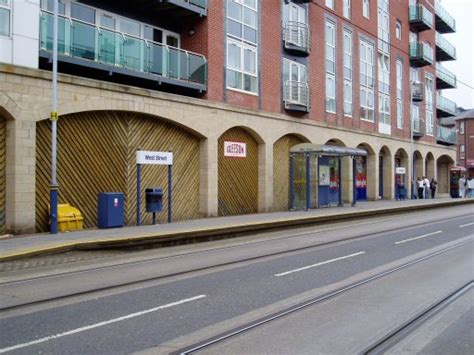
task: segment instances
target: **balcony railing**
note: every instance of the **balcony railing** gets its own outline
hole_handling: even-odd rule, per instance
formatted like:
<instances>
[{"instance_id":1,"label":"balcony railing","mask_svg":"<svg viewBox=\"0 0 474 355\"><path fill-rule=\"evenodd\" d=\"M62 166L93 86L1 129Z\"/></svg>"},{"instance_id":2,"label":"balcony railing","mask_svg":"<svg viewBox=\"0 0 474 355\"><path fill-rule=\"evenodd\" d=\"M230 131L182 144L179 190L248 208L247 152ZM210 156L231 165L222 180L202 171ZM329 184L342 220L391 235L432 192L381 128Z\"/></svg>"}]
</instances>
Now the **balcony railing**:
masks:
<instances>
[{"instance_id":1,"label":"balcony railing","mask_svg":"<svg viewBox=\"0 0 474 355\"><path fill-rule=\"evenodd\" d=\"M437 126L437 141L445 144L452 145L456 144L456 132L455 128L450 128L441 126Z\"/></svg>"},{"instance_id":2,"label":"balcony railing","mask_svg":"<svg viewBox=\"0 0 474 355\"><path fill-rule=\"evenodd\" d=\"M310 108L310 101L309 86L307 82L291 81L290 80L285 82L284 87L284 98L285 108L291 110L305 111L308 112Z\"/></svg>"},{"instance_id":3,"label":"balcony railing","mask_svg":"<svg viewBox=\"0 0 474 355\"><path fill-rule=\"evenodd\" d=\"M436 32L435 40L436 46L436 60L438 61L455 60L456 58L456 48L447 40L440 34Z\"/></svg>"},{"instance_id":4,"label":"balcony railing","mask_svg":"<svg viewBox=\"0 0 474 355\"><path fill-rule=\"evenodd\" d=\"M456 24L455 20L442 6L439 1L436 1L435 8L435 22L436 30L441 33L449 33L456 32Z\"/></svg>"},{"instance_id":5,"label":"balcony railing","mask_svg":"<svg viewBox=\"0 0 474 355\"><path fill-rule=\"evenodd\" d=\"M436 87L439 91L439 89L456 88L457 86L457 80L455 75L438 63L436 66Z\"/></svg>"},{"instance_id":6,"label":"balcony railing","mask_svg":"<svg viewBox=\"0 0 474 355\"><path fill-rule=\"evenodd\" d=\"M438 111L438 117L444 117L456 115L457 106L456 103L438 93L436 103L436 107Z\"/></svg>"},{"instance_id":7,"label":"balcony railing","mask_svg":"<svg viewBox=\"0 0 474 355\"><path fill-rule=\"evenodd\" d=\"M412 101L417 102L423 101L424 97L424 87L423 83L417 82L416 83L412 83Z\"/></svg>"},{"instance_id":8,"label":"balcony railing","mask_svg":"<svg viewBox=\"0 0 474 355\"><path fill-rule=\"evenodd\" d=\"M82 60L86 63L96 63L105 65L109 68L117 68L130 70L130 73L136 72L145 73L179 81L206 85L207 79L207 61L205 57L182 49L146 40L112 30L100 27L84 22L59 16L58 21L58 53L62 55ZM43 12L41 16L40 29L40 49L46 51L52 51L53 43L53 17L51 13Z\"/></svg>"},{"instance_id":9,"label":"balcony railing","mask_svg":"<svg viewBox=\"0 0 474 355\"><path fill-rule=\"evenodd\" d=\"M179 16L191 14L198 14L201 16L207 16L208 0L162 0L158 1L154 0L152 2L162 3L165 8L169 11L168 14L173 14L173 8L169 8L170 4L174 5L178 11L174 13Z\"/></svg>"},{"instance_id":10,"label":"balcony railing","mask_svg":"<svg viewBox=\"0 0 474 355\"><path fill-rule=\"evenodd\" d=\"M425 128L425 123L422 119L418 118L414 118L412 119L413 129L413 137L418 138L424 136L425 134L426 129Z\"/></svg>"},{"instance_id":11,"label":"balcony railing","mask_svg":"<svg viewBox=\"0 0 474 355\"><path fill-rule=\"evenodd\" d=\"M433 28L434 21L433 18L433 13L428 10L425 6L418 4L420 5L414 5L410 6L409 11L409 18L410 28L414 30L421 31L427 30Z\"/></svg>"},{"instance_id":12,"label":"balcony railing","mask_svg":"<svg viewBox=\"0 0 474 355\"><path fill-rule=\"evenodd\" d=\"M421 42L411 42L410 45L410 62L412 66L416 67L420 67L433 64L433 50L427 43Z\"/></svg>"},{"instance_id":13,"label":"balcony railing","mask_svg":"<svg viewBox=\"0 0 474 355\"><path fill-rule=\"evenodd\" d=\"M295 51L301 52L305 54L309 54L310 50L310 33L308 25L304 23L296 22L292 21L288 21L285 25L283 31L283 39L285 48Z\"/></svg>"}]
</instances>

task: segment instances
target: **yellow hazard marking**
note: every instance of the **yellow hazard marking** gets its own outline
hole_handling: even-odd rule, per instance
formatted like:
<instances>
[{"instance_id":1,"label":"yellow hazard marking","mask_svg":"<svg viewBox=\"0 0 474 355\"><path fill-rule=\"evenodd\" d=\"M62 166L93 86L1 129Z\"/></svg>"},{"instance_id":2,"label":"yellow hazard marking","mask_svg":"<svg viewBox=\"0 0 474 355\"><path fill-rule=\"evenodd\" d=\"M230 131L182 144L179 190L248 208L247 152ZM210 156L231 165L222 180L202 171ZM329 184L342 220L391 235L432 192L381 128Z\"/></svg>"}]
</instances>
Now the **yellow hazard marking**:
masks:
<instances>
[{"instance_id":1,"label":"yellow hazard marking","mask_svg":"<svg viewBox=\"0 0 474 355\"><path fill-rule=\"evenodd\" d=\"M58 119L58 112L51 112L50 119L52 121L57 121Z\"/></svg>"}]
</instances>

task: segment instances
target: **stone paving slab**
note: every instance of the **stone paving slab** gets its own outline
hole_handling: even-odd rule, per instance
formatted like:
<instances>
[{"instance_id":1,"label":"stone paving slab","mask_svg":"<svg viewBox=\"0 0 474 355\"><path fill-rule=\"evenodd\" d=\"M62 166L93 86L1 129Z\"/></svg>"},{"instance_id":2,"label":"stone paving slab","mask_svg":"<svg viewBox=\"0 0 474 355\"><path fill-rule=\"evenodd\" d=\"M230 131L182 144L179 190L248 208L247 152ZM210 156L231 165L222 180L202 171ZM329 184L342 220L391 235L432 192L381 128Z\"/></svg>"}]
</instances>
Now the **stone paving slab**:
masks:
<instances>
[{"instance_id":1,"label":"stone paving slab","mask_svg":"<svg viewBox=\"0 0 474 355\"><path fill-rule=\"evenodd\" d=\"M214 235L267 230L271 228L295 226L306 224L327 222L350 218L373 216L383 214L466 204L466 209L472 209L474 216L474 199L461 199L439 198L432 200L378 201L362 202L353 207L348 204L343 207L335 207L306 211L265 213L237 216L210 218L176 222L176 223L107 229L89 229L78 231L60 233L56 235L46 234L38 234L14 236L0 240L0 262L47 253L71 251L79 247L101 247L127 244L129 247L135 244L154 243L165 240L206 237Z\"/></svg>"}]
</instances>

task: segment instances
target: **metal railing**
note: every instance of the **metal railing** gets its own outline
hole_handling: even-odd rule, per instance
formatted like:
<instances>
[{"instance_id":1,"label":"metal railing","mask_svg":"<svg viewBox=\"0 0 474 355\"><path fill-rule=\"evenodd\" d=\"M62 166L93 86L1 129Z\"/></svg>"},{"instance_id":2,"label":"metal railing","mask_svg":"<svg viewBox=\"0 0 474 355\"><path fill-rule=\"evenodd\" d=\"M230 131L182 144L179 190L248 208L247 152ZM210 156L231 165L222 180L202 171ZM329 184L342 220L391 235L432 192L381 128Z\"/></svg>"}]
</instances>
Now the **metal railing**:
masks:
<instances>
[{"instance_id":1,"label":"metal railing","mask_svg":"<svg viewBox=\"0 0 474 355\"><path fill-rule=\"evenodd\" d=\"M453 87L457 87L457 79L455 75L444 67L438 63L436 65L436 76L440 79L447 83L451 86Z\"/></svg>"},{"instance_id":2,"label":"metal railing","mask_svg":"<svg viewBox=\"0 0 474 355\"><path fill-rule=\"evenodd\" d=\"M421 133L424 134L425 132L425 121L420 118L413 118L412 120L413 128L413 132L417 133Z\"/></svg>"},{"instance_id":3,"label":"metal railing","mask_svg":"<svg viewBox=\"0 0 474 355\"><path fill-rule=\"evenodd\" d=\"M207 9L208 5L208 0L183 0L184 2L188 2L189 4L194 5L203 9Z\"/></svg>"},{"instance_id":4,"label":"metal railing","mask_svg":"<svg viewBox=\"0 0 474 355\"><path fill-rule=\"evenodd\" d=\"M59 36L58 41L58 50L59 54L91 61L145 73L156 74L164 77L201 84L207 84L207 61L204 56L178 48L158 43L97 26L81 21L71 19L60 15L58 21ZM53 40L53 15L48 12L42 12L40 20L40 49L52 52Z\"/></svg>"},{"instance_id":5,"label":"metal railing","mask_svg":"<svg viewBox=\"0 0 474 355\"><path fill-rule=\"evenodd\" d=\"M424 84L420 82L413 82L412 85L412 97L414 101L422 101L424 97Z\"/></svg>"},{"instance_id":6,"label":"metal railing","mask_svg":"<svg viewBox=\"0 0 474 355\"><path fill-rule=\"evenodd\" d=\"M450 128L441 126L437 126L437 140L441 140L441 141L453 144L456 144L456 129L454 128Z\"/></svg>"},{"instance_id":7,"label":"metal railing","mask_svg":"<svg viewBox=\"0 0 474 355\"><path fill-rule=\"evenodd\" d=\"M295 81L287 80L284 85L284 97L285 107L287 108L291 105L296 105L306 107L309 111L310 105L310 98L309 87L308 83L304 82Z\"/></svg>"},{"instance_id":8,"label":"metal railing","mask_svg":"<svg viewBox=\"0 0 474 355\"><path fill-rule=\"evenodd\" d=\"M292 21L288 21L285 25L283 31L283 39L286 49L290 45L298 47L305 51L309 53L310 49L310 33L308 25L304 23L296 22Z\"/></svg>"},{"instance_id":9,"label":"metal railing","mask_svg":"<svg viewBox=\"0 0 474 355\"><path fill-rule=\"evenodd\" d=\"M437 32L436 31L435 37L435 41L436 45L455 59L456 59L456 49L449 41L444 38L444 36Z\"/></svg>"},{"instance_id":10,"label":"metal railing","mask_svg":"<svg viewBox=\"0 0 474 355\"><path fill-rule=\"evenodd\" d=\"M409 20L410 22L417 21L422 21L428 25L428 27L432 28L434 23L433 14L433 13L429 11L426 7L420 4L416 5L411 5L409 9Z\"/></svg>"},{"instance_id":11,"label":"metal railing","mask_svg":"<svg viewBox=\"0 0 474 355\"><path fill-rule=\"evenodd\" d=\"M421 42L414 42L410 43L410 58L417 59L424 59L433 62L434 55L433 52L433 48L428 45L427 43Z\"/></svg>"},{"instance_id":12,"label":"metal railing","mask_svg":"<svg viewBox=\"0 0 474 355\"><path fill-rule=\"evenodd\" d=\"M455 102L443 96L438 93L436 99L436 107L439 109L454 115L456 114L457 106Z\"/></svg>"},{"instance_id":13,"label":"metal railing","mask_svg":"<svg viewBox=\"0 0 474 355\"><path fill-rule=\"evenodd\" d=\"M451 28L455 31L456 29L456 22L454 18L450 15L448 11L446 11L439 1L436 1L435 6L435 14L444 22Z\"/></svg>"}]
</instances>

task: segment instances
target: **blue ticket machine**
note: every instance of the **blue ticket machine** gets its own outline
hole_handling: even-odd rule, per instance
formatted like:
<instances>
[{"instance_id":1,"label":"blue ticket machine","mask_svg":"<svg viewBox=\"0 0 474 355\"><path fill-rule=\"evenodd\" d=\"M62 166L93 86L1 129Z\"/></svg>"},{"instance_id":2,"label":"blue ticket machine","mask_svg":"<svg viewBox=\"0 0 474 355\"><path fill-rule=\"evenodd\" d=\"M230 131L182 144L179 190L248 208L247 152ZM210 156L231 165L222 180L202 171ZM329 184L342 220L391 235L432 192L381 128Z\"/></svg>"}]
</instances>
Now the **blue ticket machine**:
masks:
<instances>
[{"instance_id":1,"label":"blue ticket machine","mask_svg":"<svg viewBox=\"0 0 474 355\"><path fill-rule=\"evenodd\" d=\"M124 194L117 192L100 192L98 198L98 228L104 228L123 227L124 223Z\"/></svg>"}]
</instances>

